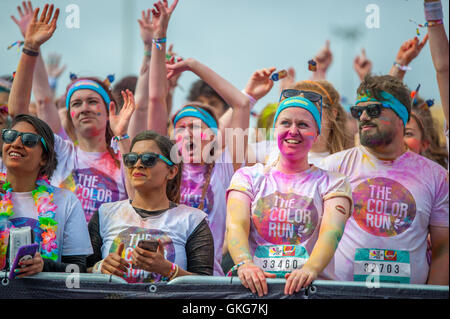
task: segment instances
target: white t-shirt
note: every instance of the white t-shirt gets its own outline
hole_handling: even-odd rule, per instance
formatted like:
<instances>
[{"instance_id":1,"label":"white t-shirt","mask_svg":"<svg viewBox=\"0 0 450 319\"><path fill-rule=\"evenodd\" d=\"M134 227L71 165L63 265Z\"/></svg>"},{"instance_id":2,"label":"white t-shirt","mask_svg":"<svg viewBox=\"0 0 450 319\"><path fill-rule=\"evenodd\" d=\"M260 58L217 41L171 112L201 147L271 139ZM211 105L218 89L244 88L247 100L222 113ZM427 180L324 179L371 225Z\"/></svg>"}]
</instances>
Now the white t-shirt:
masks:
<instances>
[{"instance_id":1,"label":"white t-shirt","mask_svg":"<svg viewBox=\"0 0 450 319\"><path fill-rule=\"evenodd\" d=\"M300 268L311 253L318 238L324 207L324 201L334 197L345 197L352 200L350 185L343 174L332 172L328 172L311 165L309 169L297 174L284 174L272 166L266 174L264 165L259 163L251 167L243 167L234 174L228 192L232 190L243 192L251 199L251 220L249 238L250 253L254 256L254 262L266 271L272 272L282 275L287 272ZM330 268L322 274L322 278L330 279L334 270ZM287 263L279 262L284 258ZM300 259L292 259L293 255ZM229 246L234 245L230 241Z\"/></svg>"},{"instance_id":2,"label":"white t-shirt","mask_svg":"<svg viewBox=\"0 0 450 319\"><path fill-rule=\"evenodd\" d=\"M80 203L74 194L69 191L55 187L54 196L54 203L57 207L55 214L55 220L58 224L56 238L58 245L58 251L59 253L58 262L61 262L61 256L83 255L91 255L93 252L87 225L84 218L84 214ZM29 226L33 229L36 243L40 243L42 240L41 235L42 231L39 226L37 209L31 192L17 193L12 191L12 198L14 215L9 218L12 224L17 228Z\"/></svg>"},{"instance_id":3,"label":"white t-shirt","mask_svg":"<svg viewBox=\"0 0 450 319\"><path fill-rule=\"evenodd\" d=\"M270 165L278 159L280 152L276 141L272 140L266 140L256 143L249 143L249 147L254 154L256 159L249 158L249 164L254 160L258 163L266 164ZM308 154L308 163L318 166L321 161L331 153L329 152L323 152L319 153L310 151Z\"/></svg>"},{"instance_id":4,"label":"white t-shirt","mask_svg":"<svg viewBox=\"0 0 450 319\"><path fill-rule=\"evenodd\" d=\"M226 223L226 207L225 192L228 187L234 172L233 163L226 148L216 161L211 174L210 183L206 192L203 211L208 215L209 225L213 236L215 257L214 266L214 276L220 276L224 275L221 265L223 244L225 235ZM203 186L205 182L205 174L207 166L187 164L183 165L182 179L180 189L181 194L180 203L188 206L197 208L200 204Z\"/></svg>"},{"instance_id":5,"label":"white t-shirt","mask_svg":"<svg viewBox=\"0 0 450 319\"><path fill-rule=\"evenodd\" d=\"M103 259L107 257L109 253L116 251L120 243L123 242L125 246L122 256L125 260L131 262L131 255L140 240L160 239L163 244L166 259L184 269L187 269L187 259L185 247L188 238L200 223L206 218L206 214L200 210L183 205L172 208L158 215L142 218L134 209L128 200L124 200L118 202L103 204L99 210L99 218L100 234L103 240L103 244L101 250ZM130 283L136 283L160 281L162 276L156 273L149 273L140 269L134 269L130 267L125 279Z\"/></svg>"},{"instance_id":6,"label":"white t-shirt","mask_svg":"<svg viewBox=\"0 0 450 319\"><path fill-rule=\"evenodd\" d=\"M335 254L335 267L338 280L351 281L365 281L372 272L380 272L380 281L419 284L426 284L429 268L426 257L428 226L448 227L449 210L448 193L448 172L438 164L410 151L406 152L394 161L381 161L371 154L361 145L348 150L331 155L322 162L321 167L347 175L352 187L354 204L354 210L346 225L345 231Z\"/></svg>"},{"instance_id":7,"label":"white t-shirt","mask_svg":"<svg viewBox=\"0 0 450 319\"><path fill-rule=\"evenodd\" d=\"M66 140L55 134L55 149L58 161L58 165L52 177L51 182L53 185L70 190L76 194L82 205L85 215L86 222L88 223L94 212L104 203L119 201L127 198L124 177L121 170L116 164L109 152L102 152L102 153L82 151L79 147L75 147L71 141ZM120 160L120 153L115 158Z\"/></svg>"}]
</instances>

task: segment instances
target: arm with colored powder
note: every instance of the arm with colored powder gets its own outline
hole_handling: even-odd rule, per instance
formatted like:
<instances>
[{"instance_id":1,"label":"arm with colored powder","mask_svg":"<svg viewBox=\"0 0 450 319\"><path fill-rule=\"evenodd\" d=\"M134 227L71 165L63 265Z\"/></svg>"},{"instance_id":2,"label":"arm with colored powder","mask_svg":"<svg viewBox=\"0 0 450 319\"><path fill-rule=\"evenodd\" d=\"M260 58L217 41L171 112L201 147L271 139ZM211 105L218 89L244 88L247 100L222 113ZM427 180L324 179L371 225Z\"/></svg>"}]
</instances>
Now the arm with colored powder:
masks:
<instances>
[{"instance_id":1,"label":"arm with colored powder","mask_svg":"<svg viewBox=\"0 0 450 319\"><path fill-rule=\"evenodd\" d=\"M432 251L432 256L427 283L431 285L449 285L449 227L444 227L430 226L430 230Z\"/></svg>"},{"instance_id":2,"label":"arm with colored powder","mask_svg":"<svg viewBox=\"0 0 450 319\"><path fill-rule=\"evenodd\" d=\"M449 43L443 23L439 25L429 26L428 31L430 43L430 48L432 59L436 74L442 106L448 128L449 122ZM437 2L434 0L425 0L425 2Z\"/></svg>"},{"instance_id":3,"label":"arm with colored powder","mask_svg":"<svg viewBox=\"0 0 450 319\"><path fill-rule=\"evenodd\" d=\"M239 191L230 191L228 195L227 206L227 215L226 238L229 252L233 260L236 265L242 262L245 262L238 269L238 275L243 285L254 293L257 292L260 297L268 293L268 289L266 277L275 278L277 275L265 272L259 267L254 264L249 245L249 236L251 219L250 218L250 210L251 200L247 195Z\"/></svg>"},{"instance_id":4,"label":"arm with colored powder","mask_svg":"<svg viewBox=\"0 0 450 319\"><path fill-rule=\"evenodd\" d=\"M153 17L152 21L155 39L159 39L160 43L152 45L152 57L150 62L149 85L149 96L148 107L147 128L156 132L162 135L167 135L167 127L169 115L167 109L167 98L168 87L166 63L166 45L165 41L160 39L165 39L170 18L179 0L175 0L169 9L167 1L159 1L154 4L155 8L152 11Z\"/></svg>"},{"instance_id":5,"label":"arm with colored powder","mask_svg":"<svg viewBox=\"0 0 450 319\"><path fill-rule=\"evenodd\" d=\"M407 70L402 67L407 68L412 61L418 56L428 40L429 35L428 34L419 42L418 36L403 43L398 52L395 61L401 67L394 65L392 66L389 75L399 78L402 81L404 77Z\"/></svg>"},{"instance_id":6,"label":"arm with colored powder","mask_svg":"<svg viewBox=\"0 0 450 319\"><path fill-rule=\"evenodd\" d=\"M29 112L28 107L30 103L33 76L35 67L37 62L37 55L41 45L50 39L56 29L56 25L59 14L59 9L55 9L55 13L53 16L53 5L46 4L40 18L38 19L39 8L35 9L32 19L28 26L25 37L24 51L26 49L29 54L22 53L20 58L18 67L16 72L16 76L12 86L8 102L10 115L13 116L20 114L28 114Z\"/></svg>"},{"instance_id":7,"label":"arm with colored powder","mask_svg":"<svg viewBox=\"0 0 450 319\"><path fill-rule=\"evenodd\" d=\"M292 294L299 291L302 287L306 287L310 285L325 268L331 260L342 236L344 231L346 222L349 217L351 204L347 197L334 197L324 201L324 213L321 225L318 239L308 260L301 269L292 271L292 273L286 274L287 281L285 287L285 294Z\"/></svg>"}]
</instances>

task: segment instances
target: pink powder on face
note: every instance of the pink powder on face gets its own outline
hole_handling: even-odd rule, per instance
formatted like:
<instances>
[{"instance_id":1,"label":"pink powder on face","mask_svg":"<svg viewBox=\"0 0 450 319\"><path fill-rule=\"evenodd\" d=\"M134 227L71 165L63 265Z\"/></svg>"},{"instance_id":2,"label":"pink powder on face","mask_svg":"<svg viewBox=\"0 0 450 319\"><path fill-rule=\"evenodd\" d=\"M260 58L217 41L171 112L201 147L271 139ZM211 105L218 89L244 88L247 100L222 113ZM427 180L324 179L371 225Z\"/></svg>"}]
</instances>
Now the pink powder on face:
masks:
<instances>
[{"instance_id":1,"label":"pink powder on face","mask_svg":"<svg viewBox=\"0 0 450 319\"><path fill-rule=\"evenodd\" d=\"M75 111L73 111L70 113L72 118L75 116Z\"/></svg>"},{"instance_id":2,"label":"pink powder on face","mask_svg":"<svg viewBox=\"0 0 450 319\"><path fill-rule=\"evenodd\" d=\"M421 149L421 141L415 138L409 137L410 138L405 138L404 140L410 150L415 153L419 154Z\"/></svg>"}]
</instances>

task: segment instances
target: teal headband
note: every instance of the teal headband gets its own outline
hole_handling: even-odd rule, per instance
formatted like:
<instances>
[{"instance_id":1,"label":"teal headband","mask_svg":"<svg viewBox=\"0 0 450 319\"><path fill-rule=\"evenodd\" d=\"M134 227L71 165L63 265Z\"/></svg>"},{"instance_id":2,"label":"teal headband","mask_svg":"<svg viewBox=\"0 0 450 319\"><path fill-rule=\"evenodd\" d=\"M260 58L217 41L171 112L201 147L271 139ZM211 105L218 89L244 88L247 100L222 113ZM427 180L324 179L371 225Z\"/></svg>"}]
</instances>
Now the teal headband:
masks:
<instances>
[{"instance_id":1,"label":"teal headband","mask_svg":"<svg viewBox=\"0 0 450 319\"><path fill-rule=\"evenodd\" d=\"M403 122L403 123L406 128L406 125L409 120L410 115L406 107L396 98L392 95L382 90L380 94L384 101L380 101L368 95L359 95L357 100L356 105L362 102L369 102L367 101L380 102L383 107L391 109L398 115Z\"/></svg>"},{"instance_id":2,"label":"teal headband","mask_svg":"<svg viewBox=\"0 0 450 319\"><path fill-rule=\"evenodd\" d=\"M193 106L186 106L181 110L179 111L174 120L174 126L176 126L176 123L181 119L185 117L193 117L197 118L201 120L217 135L218 127L217 123L213 117L207 112L201 109L197 108Z\"/></svg>"},{"instance_id":3,"label":"teal headband","mask_svg":"<svg viewBox=\"0 0 450 319\"><path fill-rule=\"evenodd\" d=\"M275 129L275 124L280 113L285 109L293 107L297 107L305 109L310 112L317 124L320 135L321 129L321 114L314 103L305 98L300 96L292 97L283 100L279 105L274 118L273 126Z\"/></svg>"},{"instance_id":4,"label":"teal headband","mask_svg":"<svg viewBox=\"0 0 450 319\"><path fill-rule=\"evenodd\" d=\"M109 105L111 101L108 94L101 85L100 85L94 81L90 80L80 80L78 81L72 85L68 91L66 98L66 106L68 110L70 106L70 101L71 97L75 91L83 89L88 89L94 91L100 95L103 99L105 103L108 110L109 110Z\"/></svg>"}]
</instances>

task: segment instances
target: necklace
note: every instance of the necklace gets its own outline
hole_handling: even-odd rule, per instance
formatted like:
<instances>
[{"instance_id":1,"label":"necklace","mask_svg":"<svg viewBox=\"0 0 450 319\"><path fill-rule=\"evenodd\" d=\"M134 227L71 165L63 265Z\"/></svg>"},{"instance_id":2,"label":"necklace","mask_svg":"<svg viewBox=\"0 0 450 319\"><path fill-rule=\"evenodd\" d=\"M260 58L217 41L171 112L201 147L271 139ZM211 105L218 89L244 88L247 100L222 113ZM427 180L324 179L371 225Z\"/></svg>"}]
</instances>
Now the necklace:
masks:
<instances>
[{"instance_id":1,"label":"necklace","mask_svg":"<svg viewBox=\"0 0 450 319\"><path fill-rule=\"evenodd\" d=\"M50 184L47 178L43 176L36 181L37 188L31 192L38 212L38 218L39 226L42 230L41 239L41 252L42 258L54 260L58 260L58 245L56 238L57 223L54 218L57 206L54 203L53 194L54 196L54 189ZM6 181L6 174L0 173L0 181L4 181L3 189L6 194L1 194L0 209L0 217L5 216L8 218L14 215L12 199L12 188L10 182Z\"/></svg>"}]
</instances>

